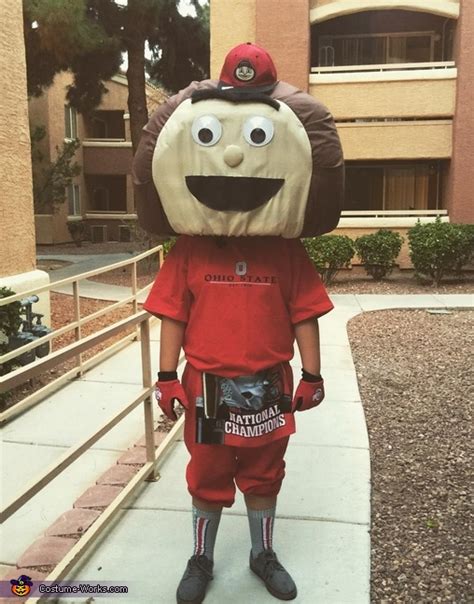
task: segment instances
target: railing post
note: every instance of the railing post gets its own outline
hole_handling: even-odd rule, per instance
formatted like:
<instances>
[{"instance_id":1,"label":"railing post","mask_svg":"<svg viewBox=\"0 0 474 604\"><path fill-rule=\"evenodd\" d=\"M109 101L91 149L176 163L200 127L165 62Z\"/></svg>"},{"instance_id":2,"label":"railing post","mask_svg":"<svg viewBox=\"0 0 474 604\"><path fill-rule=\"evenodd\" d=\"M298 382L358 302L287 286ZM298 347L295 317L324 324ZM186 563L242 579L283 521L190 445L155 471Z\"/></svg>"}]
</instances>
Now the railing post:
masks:
<instances>
[{"instance_id":1,"label":"railing post","mask_svg":"<svg viewBox=\"0 0 474 604\"><path fill-rule=\"evenodd\" d=\"M138 311L137 290L137 262L133 262L132 267L132 295L134 296L133 305L133 314L136 314Z\"/></svg>"},{"instance_id":2,"label":"railing post","mask_svg":"<svg viewBox=\"0 0 474 604\"><path fill-rule=\"evenodd\" d=\"M159 267L161 268L162 264L163 266L164 258L164 253L163 246L160 246L159 253Z\"/></svg>"},{"instance_id":3,"label":"railing post","mask_svg":"<svg viewBox=\"0 0 474 604\"><path fill-rule=\"evenodd\" d=\"M76 342L80 341L82 336L81 329L80 305L79 286L79 280L74 280L72 286L73 284L73 293L74 313L74 317L76 322L75 333L75 340ZM78 376L83 376L83 369L82 354L80 353L77 358L78 368Z\"/></svg>"},{"instance_id":4,"label":"railing post","mask_svg":"<svg viewBox=\"0 0 474 604\"><path fill-rule=\"evenodd\" d=\"M144 389L152 387L151 368L150 343L150 323L148 318L140 322L141 361L142 359L142 381ZM146 462L155 461L155 456L154 426L152 397L148 396L144 400L145 439L146 445ZM153 469L146 481L155 481L160 478L153 465Z\"/></svg>"},{"instance_id":5,"label":"railing post","mask_svg":"<svg viewBox=\"0 0 474 604\"><path fill-rule=\"evenodd\" d=\"M132 301L133 309L133 314L136 314L138 312L137 289L138 291L137 282L137 263L135 260L132 264L132 289L133 303ZM140 336L140 331L137 326L136 333L136 340L138 340Z\"/></svg>"}]
</instances>

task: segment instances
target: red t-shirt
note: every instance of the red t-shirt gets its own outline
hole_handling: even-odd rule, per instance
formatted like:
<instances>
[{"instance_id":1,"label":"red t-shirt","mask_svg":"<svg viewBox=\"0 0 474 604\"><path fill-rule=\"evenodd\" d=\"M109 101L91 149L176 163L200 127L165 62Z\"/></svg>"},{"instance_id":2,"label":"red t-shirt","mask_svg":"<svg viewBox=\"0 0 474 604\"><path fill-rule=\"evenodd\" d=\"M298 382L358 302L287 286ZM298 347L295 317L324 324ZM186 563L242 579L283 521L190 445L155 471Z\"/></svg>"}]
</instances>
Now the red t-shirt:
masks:
<instances>
[{"instance_id":1,"label":"red t-shirt","mask_svg":"<svg viewBox=\"0 0 474 604\"><path fill-rule=\"evenodd\" d=\"M228 237L220 247L215 238L204 236L181 236L167 257L156 279L144 306L147 311L160 317L164 316L187 323L183 347L187 361L200 371L213 373L227 378L252 374L293 358L294 324L309 318L321 316L334 308L319 277L300 240L277 237Z\"/></svg>"},{"instance_id":2,"label":"red t-shirt","mask_svg":"<svg viewBox=\"0 0 474 604\"><path fill-rule=\"evenodd\" d=\"M312 317L319 317L334 308L318 275L299 240L290 240L277 237L230 237L220 241L213 237L181 236L167 257L144 305L145 310L160 317L164 316L186 323L183 347L188 362L195 371L186 372L185 386L192 405L186 419L187 439L195 437L195 442L216 442L236 446L259 446L289 435L295 431L294 417L287 403L272 404L258 410L218 407L224 417L216 420L205 418L201 400L202 386L198 372L212 373L227 378L252 375L283 363L283 392L291 402L291 369L285 364L294 356L294 324Z\"/></svg>"}]
</instances>

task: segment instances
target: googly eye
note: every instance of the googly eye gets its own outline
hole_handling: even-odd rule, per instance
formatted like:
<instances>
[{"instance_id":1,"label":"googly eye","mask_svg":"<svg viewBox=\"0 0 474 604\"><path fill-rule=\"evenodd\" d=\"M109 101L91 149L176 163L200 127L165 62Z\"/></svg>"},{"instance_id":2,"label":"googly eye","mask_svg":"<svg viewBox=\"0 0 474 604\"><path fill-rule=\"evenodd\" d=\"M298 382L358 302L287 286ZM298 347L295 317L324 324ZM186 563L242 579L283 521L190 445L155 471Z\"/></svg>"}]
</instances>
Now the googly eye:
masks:
<instances>
[{"instance_id":1,"label":"googly eye","mask_svg":"<svg viewBox=\"0 0 474 604\"><path fill-rule=\"evenodd\" d=\"M250 145L258 147L264 146L271 142L274 134L274 126L272 121L265 117L259 116L255 116L246 120L243 127L243 134L245 139Z\"/></svg>"},{"instance_id":2,"label":"googly eye","mask_svg":"<svg viewBox=\"0 0 474 604\"><path fill-rule=\"evenodd\" d=\"M222 126L219 120L213 115L204 115L206 116L201 116L195 119L192 125L192 135L195 142L200 145L208 147L216 144L220 139L222 135Z\"/></svg>"}]
</instances>

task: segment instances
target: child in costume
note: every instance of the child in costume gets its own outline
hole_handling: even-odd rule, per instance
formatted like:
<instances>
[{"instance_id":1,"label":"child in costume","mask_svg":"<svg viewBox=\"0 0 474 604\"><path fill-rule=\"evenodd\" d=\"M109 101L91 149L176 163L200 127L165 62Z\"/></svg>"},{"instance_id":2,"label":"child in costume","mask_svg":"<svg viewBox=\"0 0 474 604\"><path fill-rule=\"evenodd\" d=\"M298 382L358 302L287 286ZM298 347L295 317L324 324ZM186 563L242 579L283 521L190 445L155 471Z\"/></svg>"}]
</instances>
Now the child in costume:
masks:
<instances>
[{"instance_id":1,"label":"child in costume","mask_svg":"<svg viewBox=\"0 0 474 604\"><path fill-rule=\"evenodd\" d=\"M193 505L194 550L177 590L177 604L201 604L213 571L213 551L222 508L233 506L236 484L245 496L251 536L250 568L263 580L269 592L282 601L296 598L296 584L275 555L272 544L276 502L285 472L284 454L295 427L294 413L318 406L325 396L320 369L318 318L333 307L298 237L325 233L337 226L343 193L343 156L334 123L326 108L309 95L277 79L274 63L266 51L250 43L237 46L227 54L219 81L194 82L158 109L147 124L133 164L138 214L143 227L158 234L181 234L165 261L143 307L162 319L160 361L156 394L161 410L175 420L174 405L178 401L185 409L184 439L191 457L185 474ZM302 358L302 378L293 396L293 378L290 364L295 338ZM176 371L181 346L188 361L180 384Z\"/></svg>"}]
</instances>

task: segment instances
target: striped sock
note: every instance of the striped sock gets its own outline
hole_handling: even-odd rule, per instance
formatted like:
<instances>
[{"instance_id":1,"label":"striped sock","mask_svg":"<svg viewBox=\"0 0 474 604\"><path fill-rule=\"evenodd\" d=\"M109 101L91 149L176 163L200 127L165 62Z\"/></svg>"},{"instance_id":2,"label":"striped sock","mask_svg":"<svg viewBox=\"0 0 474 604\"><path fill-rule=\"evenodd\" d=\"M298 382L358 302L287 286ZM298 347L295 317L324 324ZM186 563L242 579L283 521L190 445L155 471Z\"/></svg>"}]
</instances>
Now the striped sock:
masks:
<instances>
[{"instance_id":1,"label":"striped sock","mask_svg":"<svg viewBox=\"0 0 474 604\"><path fill-rule=\"evenodd\" d=\"M201 510L193 506L192 511L193 524L194 542L194 555L205 555L208 559L213 560L213 555L217 532L221 515L221 510L217 511L207 511Z\"/></svg>"},{"instance_id":2,"label":"striped sock","mask_svg":"<svg viewBox=\"0 0 474 604\"><path fill-rule=\"evenodd\" d=\"M265 510L254 510L247 507L247 512L249 523L252 546L252 554L254 558L264 550L273 548L272 540L273 536L273 529L276 507Z\"/></svg>"}]
</instances>

